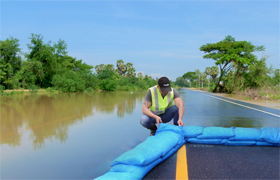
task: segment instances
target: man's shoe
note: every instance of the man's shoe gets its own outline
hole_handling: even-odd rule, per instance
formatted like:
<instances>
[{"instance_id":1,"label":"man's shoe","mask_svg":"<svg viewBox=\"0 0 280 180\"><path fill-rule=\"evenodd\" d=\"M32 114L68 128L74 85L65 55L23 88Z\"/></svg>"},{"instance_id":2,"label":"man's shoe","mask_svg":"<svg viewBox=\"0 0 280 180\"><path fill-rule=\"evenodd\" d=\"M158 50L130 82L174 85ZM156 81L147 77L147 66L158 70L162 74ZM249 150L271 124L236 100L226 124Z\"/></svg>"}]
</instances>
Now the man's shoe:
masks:
<instances>
[{"instance_id":1,"label":"man's shoe","mask_svg":"<svg viewBox=\"0 0 280 180\"><path fill-rule=\"evenodd\" d=\"M155 124L154 127L150 129L151 133L150 131L150 136L154 136L156 132L157 128L157 126Z\"/></svg>"}]
</instances>

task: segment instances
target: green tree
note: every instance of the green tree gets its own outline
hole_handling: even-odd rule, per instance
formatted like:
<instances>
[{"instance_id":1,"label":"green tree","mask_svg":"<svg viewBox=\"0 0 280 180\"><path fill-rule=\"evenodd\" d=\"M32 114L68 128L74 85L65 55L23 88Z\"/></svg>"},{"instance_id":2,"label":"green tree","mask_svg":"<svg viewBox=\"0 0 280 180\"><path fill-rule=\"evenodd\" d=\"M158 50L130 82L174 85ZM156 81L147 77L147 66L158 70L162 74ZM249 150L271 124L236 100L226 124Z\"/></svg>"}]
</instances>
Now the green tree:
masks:
<instances>
[{"instance_id":1,"label":"green tree","mask_svg":"<svg viewBox=\"0 0 280 180\"><path fill-rule=\"evenodd\" d=\"M104 70L105 69L105 65L103 64L99 64L101 65L96 65L95 68L96 73L99 74L101 70Z\"/></svg>"},{"instance_id":2,"label":"green tree","mask_svg":"<svg viewBox=\"0 0 280 180\"><path fill-rule=\"evenodd\" d=\"M226 39L216 43L208 43L200 47L200 51L203 51L208 54L203 56L203 58L212 59L216 61L215 64L220 66L220 76L218 81L213 91L213 92L217 92L216 91L224 74L229 71L231 67L231 63L233 63L237 65L237 70L235 74L236 79L239 75L240 77L240 72L241 68L245 68L250 66L251 65L257 60L256 56L252 53L256 51L262 51L264 50L264 46L255 46L250 43L251 42L243 41L236 41L234 40L236 39L229 35L224 38Z\"/></svg>"},{"instance_id":3,"label":"green tree","mask_svg":"<svg viewBox=\"0 0 280 180\"><path fill-rule=\"evenodd\" d=\"M4 41L0 41L0 76L1 84L5 86L6 89L12 88L12 80L14 76L20 69L22 61L20 55L21 51L19 47L20 46L19 41L17 38L9 37L11 38L8 38Z\"/></svg>"},{"instance_id":4,"label":"green tree","mask_svg":"<svg viewBox=\"0 0 280 180\"><path fill-rule=\"evenodd\" d=\"M76 58L66 55L62 56L60 56L57 60L58 64L57 62L56 73L56 74L60 74L64 72L65 71L70 70L74 70L76 66L75 62L76 60Z\"/></svg>"},{"instance_id":5,"label":"green tree","mask_svg":"<svg viewBox=\"0 0 280 180\"><path fill-rule=\"evenodd\" d=\"M280 83L280 69L275 69L274 71L273 78L272 76L273 83L271 83L275 86L278 85L279 87Z\"/></svg>"},{"instance_id":6,"label":"green tree","mask_svg":"<svg viewBox=\"0 0 280 180\"><path fill-rule=\"evenodd\" d=\"M143 75L140 71L138 74L137 72L137 76L139 80L142 80L143 79Z\"/></svg>"},{"instance_id":7,"label":"green tree","mask_svg":"<svg viewBox=\"0 0 280 180\"><path fill-rule=\"evenodd\" d=\"M44 72L42 64L38 61L32 60L28 61L24 61L22 62L22 66L21 68L15 75L12 82L13 82L13 88L28 88L31 86L36 86L36 81L42 81L44 77Z\"/></svg>"},{"instance_id":8,"label":"green tree","mask_svg":"<svg viewBox=\"0 0 280 180\"><path fill-rule=\"evenodd\" d=\"M214 83L215 81L215 80L219 73L219 68L216 66L212 66L210 69L210 76L212 77L213 81Z\"/></svg>"},{"instance_id":9,"label":"green tree","mask_svg":"<svg viewBox=\"0 0 280 180\"><path fill-rule=\"evenodd\" d=\"M106 68L114 72L115 71L114 66L113 64L106 64L105 67Z\"/></svg>"},{"instance_id":10,"label":"green tree","mask_svg":"<svg viewBox=\"0 0 280 180\"><path fill-rule=\"evenodd\" d=\"M266 65L266 57L264 57L257 61L252 65L248 68L248 72L245 73L245 76L243 76L245 80L244 80L246 84L246 87L256 88L263 87L267 85L268 85L269 79L269 75L268 77L269 70L267 66Z\"/></svg>"},{"instance_id":11,"label":"green tree","mask_svg":"<svg viewBox=\"0 0 280 180\"><path fill-rule=\"evenodd\" d=\"M119 75L124 76L127 70L127 68L123 60L121 59L119 60L117 60L116 65L119 72Z\"/></svg>"},{"instance_id":12,"label":"green tree","mask_svg":"<svg viewBox=\"0 0 280 180\"><path fill-rule=\"evenodd\" d=\"M126 76L129 77L135 77L136 76L135 69L136 68L134 68L132 63L127 63L126 65L127 69L127 73Z\"/></svg>"},{"instance_id":13,"label":"green tree","mask_svg":"<svg viewBox=\"0 0 280 180\"><path fill-rule=\"evenodd\" d=\"M44 77L42 81L36 80L36 84L37 84L41 87L42 87L46 88L51 86L52 75L56 74L56 70L58 65L57 60L55 53L55 47L51 47L51 42L47 43L43 43L43 37L42 35L34 34L32 33L30 38L31 42L30 44L27 44L28 48L31 51L25 56L27 57L27 61L37 61L41 63L42 63L44 73Z\"/></svg>"},{"instance_id":14,"label":"green tree","mask_svg":"<svg viewBox=\"0 0 280 180\"><path fill-rule=\"evenodd\" d=\"M187 87L188 86L188 82L186 81L187 80L182 77L177 77L175 83L175 85L178 85L180 87Z\"/></svg>"},{"instance_id":15,"label":"green tree","mask_svg":"<svg viewBox=\"0 0 280 180\"><path fill-rule=\"evenodd\" d=\"M69 70L64 72L61 75L55 74L53 78L51 83L53 84L54 88L62 92L81 92L85 90L86 88L86 80L81 72L74 72Z\"/></svg>"},{"instance_id":16,"label":"green tree","mask_svg":"<svg viewBox=\"0 0 280 180\"><path fill-rule=\"evenodd\" d=\"M209 76L211 71L211 67L206 67L205 71L205 75L206 73L208 77Z\"/></svg>"},{"instance_id":17,"label":"green tree","mask_svg":"<svg viewBox=\"0 0 280 180\"><path fill-rule=\"evenodd\" d=\"M195 81L194 80L198 78L196 74L196 72L195 72L190 71L186 73L182 76L185 80L186 78L191 84Z\"/></svg>"}]
</instances>

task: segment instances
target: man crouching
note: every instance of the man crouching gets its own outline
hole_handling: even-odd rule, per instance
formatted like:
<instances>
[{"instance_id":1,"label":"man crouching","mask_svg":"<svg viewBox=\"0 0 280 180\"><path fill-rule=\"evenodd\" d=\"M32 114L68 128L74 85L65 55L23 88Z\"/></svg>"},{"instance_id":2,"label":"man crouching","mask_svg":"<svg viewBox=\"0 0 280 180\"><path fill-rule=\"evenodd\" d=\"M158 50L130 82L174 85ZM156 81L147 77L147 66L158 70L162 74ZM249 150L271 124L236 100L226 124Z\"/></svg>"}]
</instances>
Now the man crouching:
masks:
<instances>
[{"instance_id":1,"label":"man crouching","mask_svg":"<svg viewBox=\"0 0 280 180\"><path fill-rule=\"evenodd\" d=\"M151 136L155 135L157 128L156 124L159 125L159 123L165 123L169 122L173 119L173 124L176 125L183 126L184 124L182 120L185 111L184 104L177 91L170 87L170 80L166 77L161 77L158 81L158 85L149 88L143 103L142 110L143 115L140 119L140 123L145 127L151 131L150 134ZM176 103L173 106L173 100Z\"/></svg>"}]
</instances>

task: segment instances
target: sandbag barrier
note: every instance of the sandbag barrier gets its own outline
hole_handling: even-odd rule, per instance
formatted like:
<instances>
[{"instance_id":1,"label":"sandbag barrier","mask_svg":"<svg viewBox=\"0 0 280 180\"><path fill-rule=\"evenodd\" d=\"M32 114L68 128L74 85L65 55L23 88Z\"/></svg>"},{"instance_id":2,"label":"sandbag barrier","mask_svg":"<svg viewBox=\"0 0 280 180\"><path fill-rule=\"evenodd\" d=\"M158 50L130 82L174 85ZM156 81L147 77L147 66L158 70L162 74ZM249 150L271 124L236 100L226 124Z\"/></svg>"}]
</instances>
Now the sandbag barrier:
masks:
<instances>
[{"instance_id":1,"label":"sandbag barrier","mask_svg":"<svg viewBox=\"0 0 280 180\"><path fill-rule=\"evenodd\" d=\"M260 129L251 128L233 127L229 128L219 127L189 126L180 127L161 123L158 128L155 136L148 137L145 141L141 143L133 149L125 152L112 162L110 171L95 179L98 180L115 180L120 179L139 180L143 178L152 168L166 159L176 152L181 146L187 142L190 143L205 144L224 145L247 146L280 146L280 127L276 128L264 127Z\"/></svg>"}]
</instances>

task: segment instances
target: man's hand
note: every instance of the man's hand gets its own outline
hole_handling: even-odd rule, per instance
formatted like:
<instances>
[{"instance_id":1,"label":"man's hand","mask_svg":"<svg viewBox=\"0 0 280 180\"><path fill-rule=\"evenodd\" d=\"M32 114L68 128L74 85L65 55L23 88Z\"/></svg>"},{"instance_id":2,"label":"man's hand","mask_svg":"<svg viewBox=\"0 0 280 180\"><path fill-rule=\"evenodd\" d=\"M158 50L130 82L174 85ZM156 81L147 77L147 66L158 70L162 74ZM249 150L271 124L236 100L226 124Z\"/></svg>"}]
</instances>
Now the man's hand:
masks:
<instances>
[{"instance_id":1,"label":"man's hand","mask_svg":"<svg viewBox=\"0 0 280 180\"><path fill-rule=\"evenodd\" d=\"M179 126L184 126L184 124L182 120L178 120L178 122L177 122Z\"/></svg>"},{"instance_id":2,"label":"man's hand","mask_svg":"<svg viewBox=\"0 0 280 180\"><path fill-rule=\"evenodd\" d=\"M159 127L159 123L162 123L161 117L157 116L155 117L156 121L156 122L158 125Z\"/></svg>"}]
</instances>

